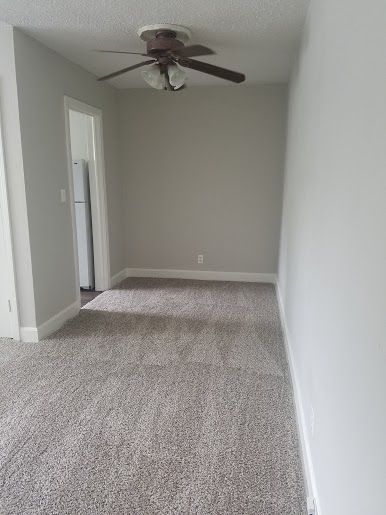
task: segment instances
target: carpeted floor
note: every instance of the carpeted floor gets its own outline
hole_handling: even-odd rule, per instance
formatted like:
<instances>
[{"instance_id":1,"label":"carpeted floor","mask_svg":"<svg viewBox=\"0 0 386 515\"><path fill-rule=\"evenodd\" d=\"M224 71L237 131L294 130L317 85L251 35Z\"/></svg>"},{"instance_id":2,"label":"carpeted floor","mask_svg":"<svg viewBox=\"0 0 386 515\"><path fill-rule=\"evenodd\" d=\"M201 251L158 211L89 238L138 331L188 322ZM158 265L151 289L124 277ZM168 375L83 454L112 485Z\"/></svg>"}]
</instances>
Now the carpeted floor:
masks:
<instances>
[{"instance_id":1,"label":"carpeted floor","mask_svg":"<svg viewBox=\"0 0 386 515\"><path fill-rule=\"evenodd\" d=\"M113 290L104 292L85 306L77 316L54 335L38 344L21 344L3 340L0 345L0 514L100 514L301 515L305 513L304 492L291 387L273 285L239 283L144 279L129 279Z\"/></svg>"}]
</instances>

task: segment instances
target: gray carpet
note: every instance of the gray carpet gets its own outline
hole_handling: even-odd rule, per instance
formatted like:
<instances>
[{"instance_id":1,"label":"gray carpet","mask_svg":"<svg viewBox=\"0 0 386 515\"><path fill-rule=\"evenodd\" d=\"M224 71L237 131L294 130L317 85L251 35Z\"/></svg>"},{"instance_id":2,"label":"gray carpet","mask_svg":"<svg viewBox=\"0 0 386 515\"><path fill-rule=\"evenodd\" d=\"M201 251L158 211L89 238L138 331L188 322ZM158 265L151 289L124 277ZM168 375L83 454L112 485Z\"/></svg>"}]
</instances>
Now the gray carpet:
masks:
<instances>
[{"instance_id":1,"label":"gray carpet","mask_svg":"<svg viewBox=\"0 0 386 515\"><path fill-rule=\"evenodd\" d=\"M21 344L3 340L0 346L0 514L102 514L301 515L305 513L303 483L291 387L273 285L239 283L144 279L129 279L115 289L103 293L86 305L76 317L50 338L38 344Z\"/></svg>"}]
</instances>

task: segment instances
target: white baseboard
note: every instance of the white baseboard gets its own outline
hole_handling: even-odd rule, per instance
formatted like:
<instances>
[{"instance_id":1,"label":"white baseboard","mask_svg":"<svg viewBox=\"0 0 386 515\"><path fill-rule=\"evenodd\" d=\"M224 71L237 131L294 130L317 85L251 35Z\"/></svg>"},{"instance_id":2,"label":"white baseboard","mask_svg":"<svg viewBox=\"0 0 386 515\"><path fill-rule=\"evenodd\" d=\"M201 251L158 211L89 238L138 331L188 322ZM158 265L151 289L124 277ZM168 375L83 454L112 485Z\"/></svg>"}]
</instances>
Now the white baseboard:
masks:
<instances>
[{"instance_id":1,"label":"white baseboard","mask_svg":"<svg viewBox=\"0 0 386 515\"><path fill-rule=\"evenodd\" d=\"M256 273L234 272L211 271L191 270L161 269L139 268L127 268L125 272L125 277L141 277L164 278L192 279L201 280L228 281L249 282L253 282L276 283L276 274L270 273Z\"/></svg>"},{"instance_id":2,"label":"white baseboard","mask_svg":"<svg viewBox=\"0 0 386 515\"><path fill-rule=\"evenodd\" d=\"M37 327L20 327L20 337L22 342L28 342L35 343L48 336L60 328L65 322L78 314L80 309L80 299L77 299L75 302L58 313L42 324Z\"/></svg>"},{"instance_id":3,"label":"white baseboard","mask_svg":"<svg viewBox=\"0 0 386 515\"><path fill-rule=\"evenodd\" d=\"M120 282L128 277L127 272L128 274L128 270L127 267L111 277L110 282L110 288L114 287L116 285Z\"/></svg>"},{"instance_id":4,"label":"white baseboard","mask_svg":"<svg viewBox=\"0 0 386 515\"><path fill-rule=\"evenodd\" d=\"M58 313L42 324L38 326L38 332L39 340L51 334L57 330L68 320L72 318L78 314L80 309L80 299L77 299L74 303L67 307L65 309Z\"/></svg>"},{"instance_id":5,"label":"white baseboard","mask_svg":"<svg viewBox=\"0 0 386 515\"><path fill-rule=\"evenodd\" d=\"M36 327L20 327L20 341L25 342L33 343L37 343L39 341L38 332L38 328Z\"/></svg>"},{"instance_id":6,"label":"white baseboard","mask_svg":"<svg viewBox=\"0 0 386 515\"><path fill-rule=\"evenodd\" d=\"M309 435L307 429L305 413L301 393L299 381L294 358L292 348L291 341L288 329L283 300L278 282L276 280L276 290L279 309L284 338L285 347L290 370L294 394L295 405L302 456L304 470L308 497L315 499L317 506L317 515L322 515L320 505L310 446Z\"/></svg>"}]
</instances>

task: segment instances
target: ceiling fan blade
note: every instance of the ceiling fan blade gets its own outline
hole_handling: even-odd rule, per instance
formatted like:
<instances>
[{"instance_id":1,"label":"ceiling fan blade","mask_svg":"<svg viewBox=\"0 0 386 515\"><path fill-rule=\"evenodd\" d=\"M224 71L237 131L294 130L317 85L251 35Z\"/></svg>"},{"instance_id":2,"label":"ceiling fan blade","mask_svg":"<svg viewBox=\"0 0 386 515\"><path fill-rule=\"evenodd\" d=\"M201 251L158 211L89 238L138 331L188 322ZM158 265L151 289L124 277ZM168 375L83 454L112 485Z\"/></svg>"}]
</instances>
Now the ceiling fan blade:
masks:
<instances>
[{"instance_id":1,"label":"ceiling fan blade","mask_svg":"<svg viewBox=\"0 0 386 515\"><path fill-rule=\"evenodd\" d=\"M190 45L192 46L184 47L171 51L173 52L170 52L174 55L181 57L190 57L210 55L214 55L216 53L215 52L207 47L200 45Z\"/></svg>"},{"instance_id":2,"label":"ceiling fan blade","mask_svg":"<svg viewBox=\"0 0 386 515\"><path fill-rule=\"evenodd\" d=\"M178 64L184 67L190 68L207 74L231 81L236 83L240 83L245 81L245 75L240 73L236 72L220 67L212 65L208 63L186 58L177 59Z\"/></svg>"},{"instance_id":3,"label":"ceiling fan blade","mask_svg":"<svg viewBox=\"0 0 386 515\"><path fill-rule=\"evenodd\" d=\"M108 75L98 78L98 81L103 81L120 75L140 67L157 62L154 59L146 61L139 63L138 63L129 67L124 68L118 71L112 73Z\"/></svg>"},{"instance_id":4,"label":"ceiling fan blade","mask_svg":"<svg viewBox=\"0 0 386 515\"><path fill-rule=\"evenodd\" d=\"M94 52L103 53L111 53L122 54L139 55L144 56L148 56L148 54L139 53L135 52L124 51L106 50L100 50L96 49L98 50L93 50Z\"/></svg>"}]
</instances>

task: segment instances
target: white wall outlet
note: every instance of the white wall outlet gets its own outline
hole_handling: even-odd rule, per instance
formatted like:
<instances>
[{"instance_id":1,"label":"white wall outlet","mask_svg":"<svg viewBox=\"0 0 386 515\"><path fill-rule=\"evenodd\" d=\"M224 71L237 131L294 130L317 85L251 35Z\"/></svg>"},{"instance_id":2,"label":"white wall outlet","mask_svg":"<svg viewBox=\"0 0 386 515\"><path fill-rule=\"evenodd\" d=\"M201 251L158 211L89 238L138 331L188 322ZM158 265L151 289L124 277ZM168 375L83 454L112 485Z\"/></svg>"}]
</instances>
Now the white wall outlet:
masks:
<instances>
[{"instance_id":1,"label":"white wall outlet","mask_svg":"<svg viewBox=\"0 0 386 515\"><path fill-rule=\"evenodd\" d=\"M60 198L62 203L66 203L66 191L65 189L61 189L60 192Z\"/></svg>"},{"instance_id":2,"label":"white wall outlet","mask_svg":"<svg viewBox=\"0 0 386 515\"><path fill-rule=\"evenodd\" d=\"M197 263L199 264L203 264L204 260L204 256L201 254L200 253L197 257Z\"/></svg>"},{"instance_id":3,"label":"white wall outlet","mask_svg":"<svg viewBox=\"0 0 386 515\"><path fill-rule=\"evenodd\" d=\"M315 422L315 416L313 407L311 404L310 411L310 426L311 436L314 436Z\"/></svg>"},{"instance_id":4,"label":"white wall outlet","mask_svg":"<svg viewBox=\"0 0 386 515\"><path fill-rule=\"evenodd\" d=\"M310 515L318 515L317 510L316 504L316 500L314 498L310 497L308 497L307 500L307 514Z\"/></svg>"}]
</instances>

